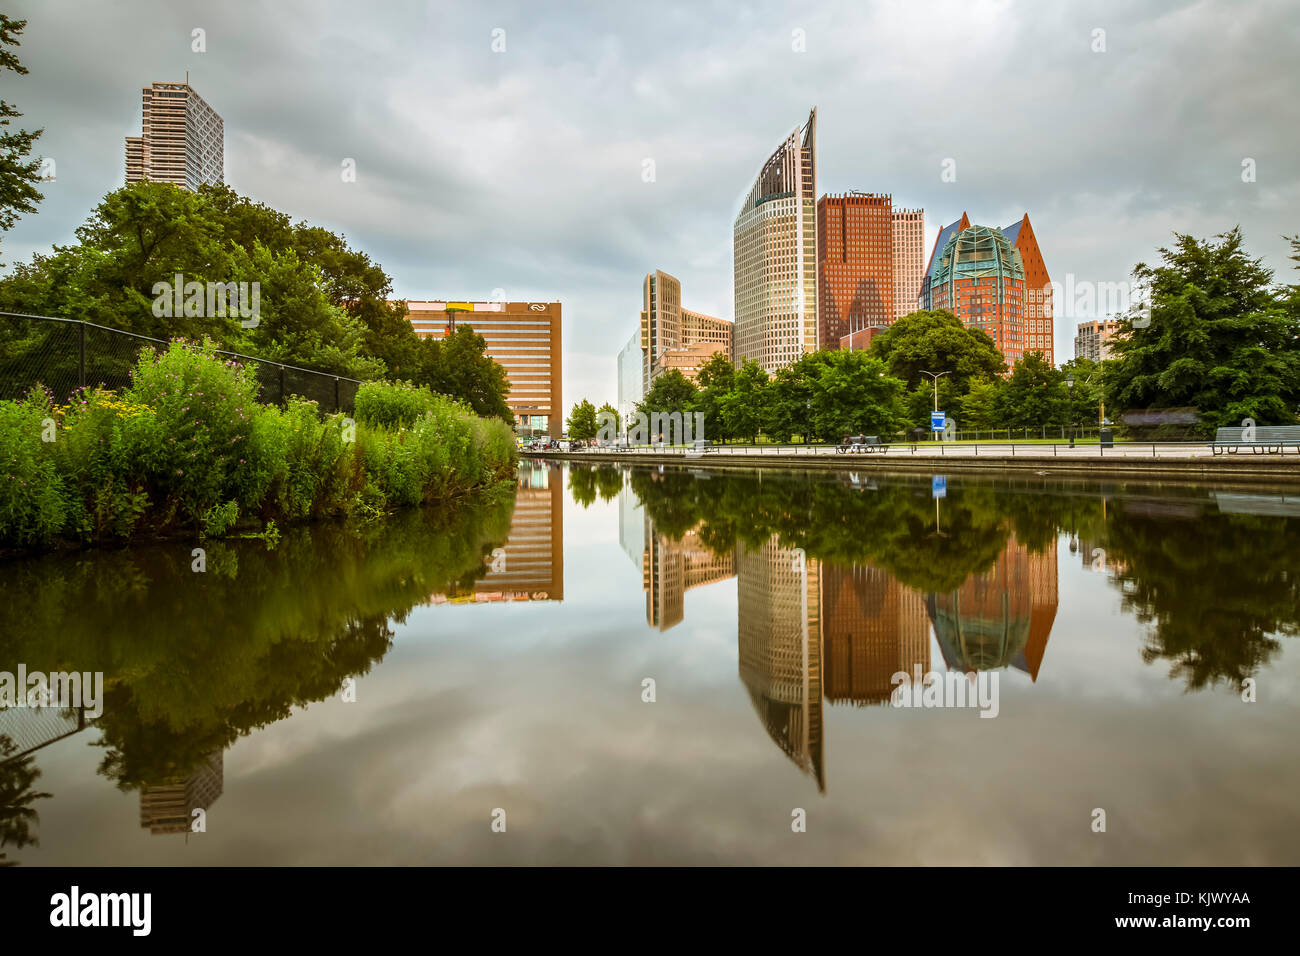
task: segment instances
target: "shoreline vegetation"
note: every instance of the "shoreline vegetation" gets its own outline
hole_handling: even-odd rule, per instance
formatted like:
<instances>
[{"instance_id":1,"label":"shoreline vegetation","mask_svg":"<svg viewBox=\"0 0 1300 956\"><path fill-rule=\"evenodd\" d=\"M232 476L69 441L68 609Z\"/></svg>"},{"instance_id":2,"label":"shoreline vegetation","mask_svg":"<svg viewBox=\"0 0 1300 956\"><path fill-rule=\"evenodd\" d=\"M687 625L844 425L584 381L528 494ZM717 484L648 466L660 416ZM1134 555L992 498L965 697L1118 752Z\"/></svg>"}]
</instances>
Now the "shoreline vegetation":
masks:
<instances>
[{"instance_id":1,"label":"shoreline vegetation","mask_svg":"<svg viewBox=\"0 0 1300 956\"><path fill-rule=\"evenodd\" d=\"M16 556L63 546L108 544L189 534L202 538L244 533L263 538L273 547L281 527L332 517L376 518L396 509L450 500L511 477L518 458L512 429L500 419L479 417L465 404L409 382L369 381L357 391L355 419L339 413L321 415L315 402L291 397L283 408L260 403L253 369L215 355L215 343L174 340L164 352L142 351L131 374L131 384L119 393L97 387L80 390L64 405L56 405L49 390L37 384L20 401L0 401L0 556Z\"/></svg>"}]
</instances>

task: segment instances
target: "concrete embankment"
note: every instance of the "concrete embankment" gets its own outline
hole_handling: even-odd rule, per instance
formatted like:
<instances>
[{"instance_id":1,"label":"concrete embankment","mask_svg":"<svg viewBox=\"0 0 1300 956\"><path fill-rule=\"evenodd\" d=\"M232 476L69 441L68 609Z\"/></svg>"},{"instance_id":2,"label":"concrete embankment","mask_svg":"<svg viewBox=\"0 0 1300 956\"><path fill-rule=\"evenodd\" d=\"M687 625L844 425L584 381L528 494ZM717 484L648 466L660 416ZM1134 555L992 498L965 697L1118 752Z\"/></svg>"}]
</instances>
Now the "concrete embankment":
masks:
<instances>
[{"instance_id":1,"label":"concrete embankment","mask_svg":"<svg viewBox=\"0 0 1300 956\"><path fill-rule=\"evenodd\" d=\"M1079 478L1120 478L1141 480L1266 486L1300 491L1300 456L1141 457L1112 454L1057 456L1018 451L1015 456L996 456L915 454L900 449L899 453L838 455L832 454L732 454L722 451L694 456L680 453L566 452L524 452L522 457L590 464L669 465L699 469L763 469L944 474L978 474L993 477L1002 475L1022 478L1037 475Z\"/></svg>"}]
</instances>

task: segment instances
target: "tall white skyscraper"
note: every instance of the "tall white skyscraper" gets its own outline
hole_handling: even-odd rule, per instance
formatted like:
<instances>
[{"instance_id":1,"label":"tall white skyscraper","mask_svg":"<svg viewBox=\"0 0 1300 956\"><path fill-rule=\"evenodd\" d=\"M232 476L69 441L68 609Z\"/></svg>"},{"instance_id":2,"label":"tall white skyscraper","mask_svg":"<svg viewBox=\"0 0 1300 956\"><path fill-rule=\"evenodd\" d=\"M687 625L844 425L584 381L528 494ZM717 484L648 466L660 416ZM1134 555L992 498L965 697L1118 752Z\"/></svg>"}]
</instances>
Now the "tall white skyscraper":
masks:
<instances>
[{"instance_id":1,"label":"tall white skyscraper","mask_svg":"<svg viewBox=\"0 0 1300 956\"><path fill-rule=\"evenodd\" d=\"M817 305L816 126L816 110L814 106L805 125L794 130L763 165L734 223L734 352L736 364L752 358L770 373L795 361L804 353L818 349Z\"/></svg>"}]
</instances>

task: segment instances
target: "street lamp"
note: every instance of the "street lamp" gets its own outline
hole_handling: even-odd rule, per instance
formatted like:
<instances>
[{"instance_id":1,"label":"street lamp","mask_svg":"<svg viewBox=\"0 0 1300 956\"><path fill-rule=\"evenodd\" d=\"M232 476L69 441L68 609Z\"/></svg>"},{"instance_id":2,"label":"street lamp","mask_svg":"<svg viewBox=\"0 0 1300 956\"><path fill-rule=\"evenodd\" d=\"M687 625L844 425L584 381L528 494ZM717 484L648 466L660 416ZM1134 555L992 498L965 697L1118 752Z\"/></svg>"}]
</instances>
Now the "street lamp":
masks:
<instances>
[{"instance_id":1,"label":"street lamp","mask_svg":"<svg viewBox=\"0 0 1300 956\"><path fill-rule=\"evenodd\" d=\"M1074 377L1072 372L1067 374L1066 383L1067 391L1070 396L1070 416L1072 420L1071 425L1070 444L1070 448L1075 448L1075 438L1077 422L1074 421L1072 398L1072 391L1074 384Z\"/></svg>"},{"instance_id":2,"label":"street lamp","mask_svg":"<svg viewBox=\"0 0 1300 956\"><path fill-rule=\"evenodd\" d=\"M937 397L937 378L950 374L950 371L941 372L936 374L925 370L920 370L922 374L929 376L934 380L934 410L938 412Z\"/></svg>"}]
</instances>

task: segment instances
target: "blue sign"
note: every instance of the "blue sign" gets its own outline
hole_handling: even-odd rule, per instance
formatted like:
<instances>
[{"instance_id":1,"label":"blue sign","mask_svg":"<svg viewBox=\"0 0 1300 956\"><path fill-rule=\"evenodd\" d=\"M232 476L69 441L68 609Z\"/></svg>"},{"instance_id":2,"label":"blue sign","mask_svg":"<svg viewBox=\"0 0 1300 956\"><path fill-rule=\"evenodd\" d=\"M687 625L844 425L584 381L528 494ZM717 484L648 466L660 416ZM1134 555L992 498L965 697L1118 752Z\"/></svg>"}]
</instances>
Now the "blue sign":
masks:
<instances>
[{"instance_id":1,"label":"blue sign","mask_svg":"<svg viewBox=\"0 0 1300 956\"><path fill-rule=\"evenodd\" d=\"M945 412L941 411L932 411L931 416L931 425L933 430L940 431L944 429L946 417Z\"/></svg>"},{"instance_id":2,"label":"blue sign","mask_svg":"<svg viewBox=\"0 0 1300 956\"><path fill-rule=\"evenodd\" d=\"M932 498L946 498L946 476L942 475L932 476Z\"/></svg>"}]
</instances>

